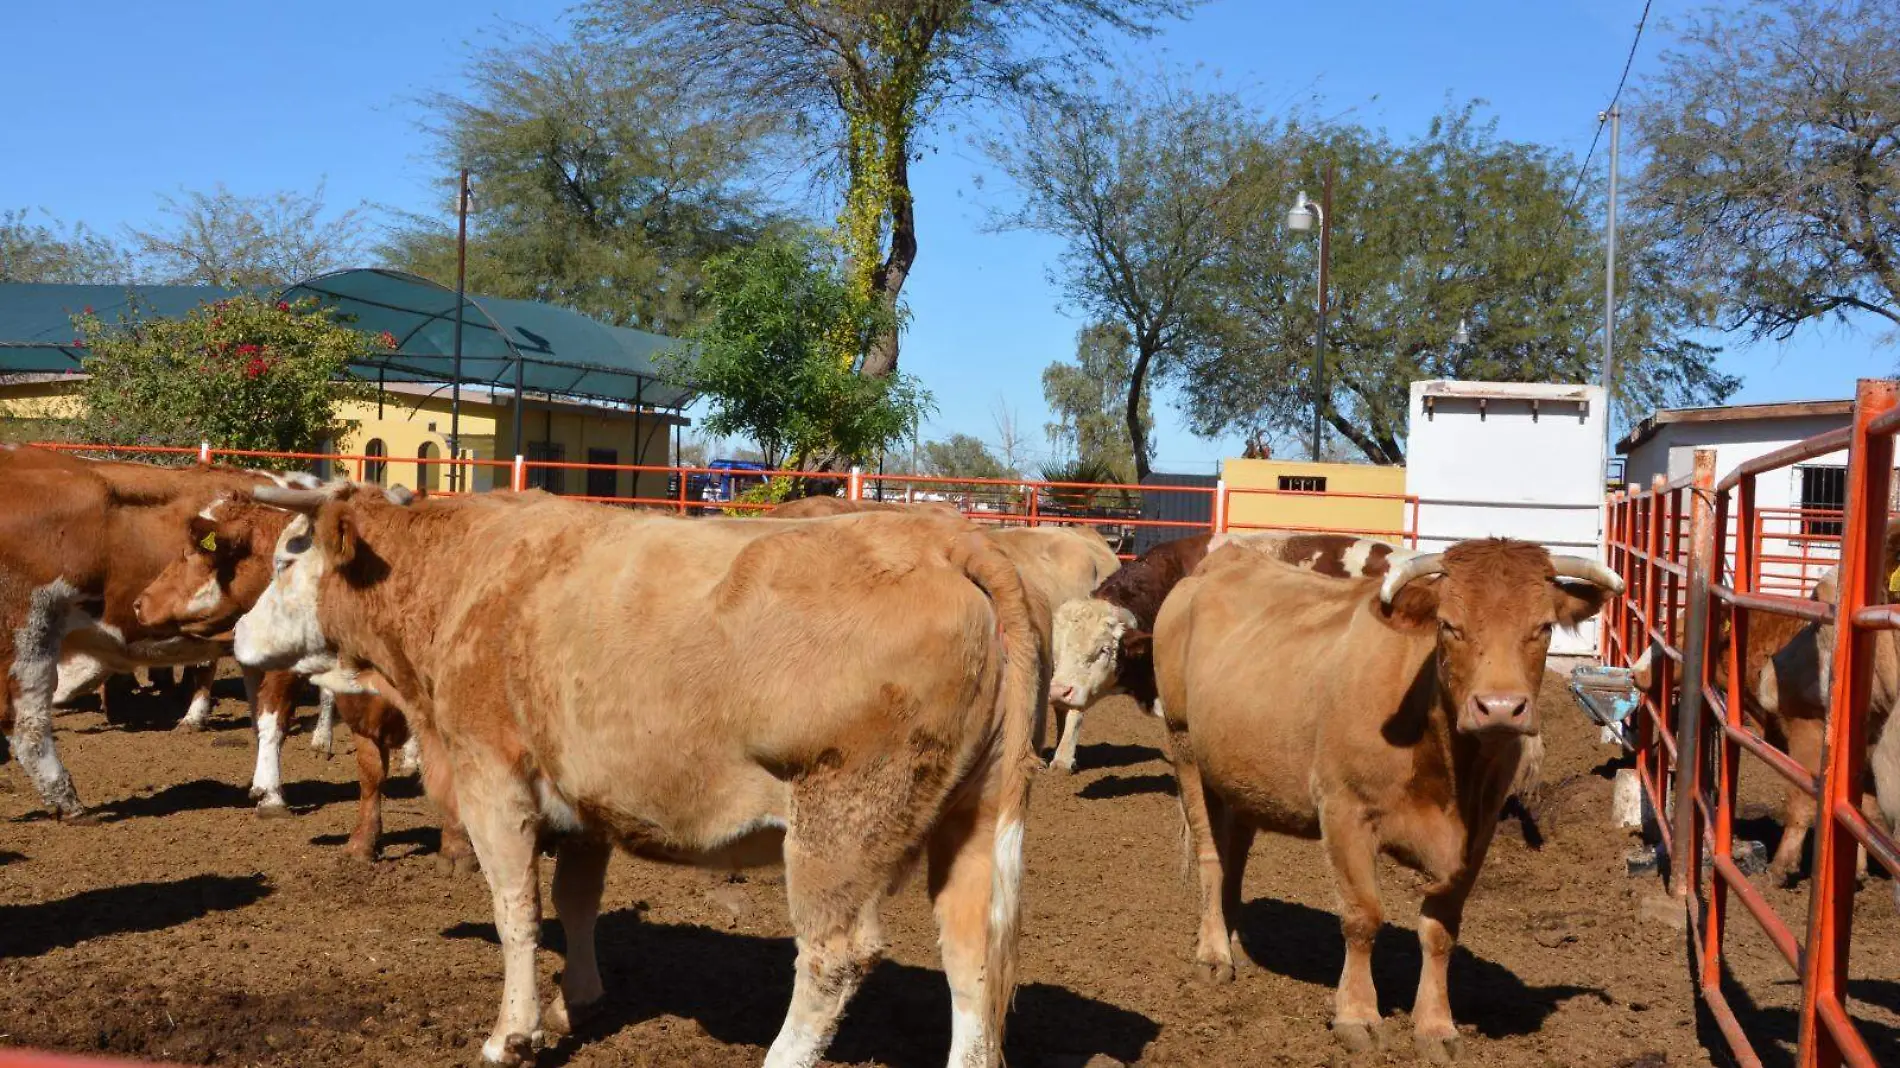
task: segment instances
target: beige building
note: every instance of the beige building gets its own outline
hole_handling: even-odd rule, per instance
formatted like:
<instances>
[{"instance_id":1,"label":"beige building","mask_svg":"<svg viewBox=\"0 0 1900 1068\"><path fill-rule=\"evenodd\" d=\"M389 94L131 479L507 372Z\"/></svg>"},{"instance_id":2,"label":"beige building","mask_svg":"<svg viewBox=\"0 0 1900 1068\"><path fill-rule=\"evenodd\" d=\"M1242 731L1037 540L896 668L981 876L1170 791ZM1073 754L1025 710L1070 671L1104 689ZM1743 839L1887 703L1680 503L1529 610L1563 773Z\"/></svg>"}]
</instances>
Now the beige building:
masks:
<instances>
[{"instance_id":1,"label":"beige building","mask_svg":"<svg viewBox=\"0 0 1900 1068\"><path fill-rule=\"evenodd\" d=\"M1358 534L1393 539L1410 533L1410 513L1405 500L1406 471L1404 467L1257 459L1229 459L1223 462L1222 475L1229 490L1227 522L1229 529L1303 529Z\"/></svg>"},{"instance_id":2,"label":"beige building","mask_svg":"<svg viewBox=\"0 0 1900 1068\"><path fill-rule=\"evenodd\" d=\"M467 488L478 491L509 486L512 460L518 454L529 460L528 485L564 494L608 498L661 498L667 495L668 472L596 471L533 467L534 462L667 466L672 456L672 435L687 422L676 413L529 395L523 407L521 447L513 439L513 393L479 386L462 387L460 420L462 456L475 461ZM353 429L325 450L344 457L340 469L322 473L438 491L455 488L442 460L448 456L453 401L447 384L386 383L374 401L345 401L338 413ZM52 421L75 415L77 375L19 375L0 386L0 437L18 442L49 438Z\"/></svg>"}]
</instances>

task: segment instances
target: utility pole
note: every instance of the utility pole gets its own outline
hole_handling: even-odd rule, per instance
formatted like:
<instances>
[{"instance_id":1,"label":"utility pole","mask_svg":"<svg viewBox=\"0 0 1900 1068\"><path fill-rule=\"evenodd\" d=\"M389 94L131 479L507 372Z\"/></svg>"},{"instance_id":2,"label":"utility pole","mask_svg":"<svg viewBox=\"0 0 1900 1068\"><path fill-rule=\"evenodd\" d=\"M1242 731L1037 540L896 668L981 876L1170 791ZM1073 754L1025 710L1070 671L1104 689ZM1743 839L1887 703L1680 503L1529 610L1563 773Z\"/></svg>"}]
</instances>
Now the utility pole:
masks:
<instances>
[{"instance_id":1,"label":"utility pole","mask_svg":"<svg viewBox=\"0 0 1900 1068\"><path fill-rule=\"evenodd\" d=\"M1332 196L1334 180L1334 162L1329 158L1323 180L1320 210L1320 242L1318 276L1317 326L1314 375L1315 386L1311 452L1311 461L1318 462L1322 459L1323 431L1323 412L1328 396L1325 375L1325 356L1329 306L1328 279L1330 259L1330 233L1332 217Z\"/></svg>"},{"instance_id":2,"label":"utility pole","mask_svg":"<svg viewBox=\"0 0 1900 1068\"><path fill-rule=\"evenodd\" d=\"M451 423L449 442L451 460L461 460L459 433L463 345L463 323L465 307L465 288L467 221L469 206L469 171L465 166L459 173L456 199L458 222L456 288L456 310L452 330L452 368ZM456 491L462 490L461 463L450 464L450 488Z\"/></svg>"},{"instance_id":3,"label":"utility pole","mask_svg":"<svg viewBox=\"0 0 1900 1068\"><path fill-rule=\"evenodd\" d=\"M1600 120L1607 120L1610 126L1605 289L1602 384L1605 394L1605 454L1606 466L1614 439L1611 423L1615 360L1614 342L1616 305L1616 273L1620 119L1620 105L1613 103L1607 112L1600 114Z\"/></svg>"}]
</instances>

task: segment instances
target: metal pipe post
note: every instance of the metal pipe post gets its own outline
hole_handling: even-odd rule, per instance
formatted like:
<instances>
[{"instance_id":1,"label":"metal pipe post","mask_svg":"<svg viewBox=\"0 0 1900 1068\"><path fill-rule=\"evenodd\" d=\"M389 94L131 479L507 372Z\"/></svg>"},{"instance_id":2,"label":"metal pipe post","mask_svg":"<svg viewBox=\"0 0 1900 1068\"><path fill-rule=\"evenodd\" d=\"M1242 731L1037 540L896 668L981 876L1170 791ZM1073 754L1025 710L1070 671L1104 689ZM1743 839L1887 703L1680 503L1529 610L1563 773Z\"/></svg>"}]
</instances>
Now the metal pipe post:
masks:
<instances>
[{"instance_id":1,"label":"metal pipe post","mask_svg":"<svg viewBox=\"0 0 1900 1068\"><path fill-rule=\"evenodd\" d=\"M1701 850L1697 804L1702 776L1701 747L1703 711L1703 688L1707 675L1707 627L1710 604L1709 588L1717 576L1714 509L1715 450L1698 448L1694 453L1688 568L1688 596L1681 679L1681 694L1676 723L1677 753L1673 849L1670 862L1672 894L1685 899L1698 878Z\"/></svg>"},{"instance_id":2,"label":"metal pipe post","mask_svg":"<svg viewBox=\"0 0 1900 1068\"><path fill-rule=\"evenodd\" d=\"M1322 454L1323 416L1327 395L1325 376L1325 355L1328 318L1328 294L1334 163L1329 159L1324 176L1320 212L1320 243L1318 275L1317 328L1314 364L1313 420L1311 446L1311 461L1319 462Z\"/></svg>"},{"instance_id":3,"label":"metal pipe post","mask_svg":"<svg viewBox=\"0 0 1900 1068\"><path fill-rule=\"evenodd\" d=\"M457 202L458 229L457 240L456 309L452 329L452 368L451 423L449 438L451 458L458 461L461 457L459 435L463 348L463 326L465 303L467 220L469 201L469 170L462 167L458 177ZM451 489L461 491L458 464L451 467Z\"/></svg>"}]
</instances>

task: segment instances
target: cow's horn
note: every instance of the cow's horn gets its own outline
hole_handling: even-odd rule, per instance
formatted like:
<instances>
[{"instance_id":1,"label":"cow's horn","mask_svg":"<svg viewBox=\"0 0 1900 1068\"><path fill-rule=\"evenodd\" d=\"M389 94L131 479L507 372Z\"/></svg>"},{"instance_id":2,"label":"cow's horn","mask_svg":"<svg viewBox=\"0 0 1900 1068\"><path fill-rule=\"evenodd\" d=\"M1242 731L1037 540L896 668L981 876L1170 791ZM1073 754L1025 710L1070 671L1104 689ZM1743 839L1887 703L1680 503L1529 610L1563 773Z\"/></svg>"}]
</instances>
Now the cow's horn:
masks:
<instances>
[{"instance_id":1,"label":"cow's horn","mask_svg":"<svg viewBox=\"0 0 1900 1068\"><path fill-rule=\"evenodd\" d=\"M1598 561L1572 555L1552 555L1551 560L1556 577L1571 578L1589 582L1617 594L1624 592L1626 584L1622 578Z\"/></svg>"},{"instance_id":2,"label":"cow's horn","mask_svg":"<svg viewBox=\"0 0 1900 1068\"><path fill-rule=\"evenodd\" d=\"M261 503L307 514L313 514L333 495L325 490L311 489L297 489L275 486L257 486L252 491L253 498Z\"/></svg>"},{"instance_id":3,"label":"cow's horn","mask_svg":"<svg viewBox=\"0 0 1900 1068\"><path fill-rule=\"evenodd\" d=\"M1380 601L1388 606L1403 588L1417 579L1431 575L1442 574L1445 570L1442 554L1433 553L1415 556L1401 562L1387 573L1380 591Z\"/></svg>"},{"instance_id":4,"label":"cow's horn","mask_svg":"<svg viewBox=\"0 0 1900 1068\"><path fill-rule=\"evenodd\" d=\"M416 494L402 485L396 485L385 490L384 495L387 502L400 506L409 506L416 498Z\"/></svg>"}]
</instances>

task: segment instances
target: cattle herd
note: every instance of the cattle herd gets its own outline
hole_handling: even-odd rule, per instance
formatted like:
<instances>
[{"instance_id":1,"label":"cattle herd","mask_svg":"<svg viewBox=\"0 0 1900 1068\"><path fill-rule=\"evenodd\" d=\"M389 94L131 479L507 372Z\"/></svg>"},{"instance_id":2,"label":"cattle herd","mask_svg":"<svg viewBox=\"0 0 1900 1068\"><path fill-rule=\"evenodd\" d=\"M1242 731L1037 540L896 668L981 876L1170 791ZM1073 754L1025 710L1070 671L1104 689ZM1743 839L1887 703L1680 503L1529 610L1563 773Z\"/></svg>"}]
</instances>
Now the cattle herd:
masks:
<instances>
[{"instance_id":1,"label":"cattle herd","mask_svg":"<svg viewBox=\"0 0 1900 1068\"><path fill-rule=\"evenodd\" d=\"M0 447L0 653L9 681L0 715L13 757L54 815L83 821L87 811L54 745L54 706L111 674L148 666L189 665L195 694L182 727L203 723L211 663L234 656L248 685L258 749L252 789L261 816L285 812L277 760L297 687L315 682L356 737L363 807L347 849L373 860L381 824L378 797L393 753L409 746L443 822L446 860L480 868L490 888L505 971L498 1018L481 1051L488 1063L520 1064L604 997L593 934L611 852L712 867L781 863L797 950L791 1002L765 1064L815 1065L880 948L879 904L917 868L937 919L952 1008L950 1065L997 1065L1015 981L1031 791L1053 709L1064 715L1052 762L1071 769L1084 708L1108 692L1127 692L1157 718L1177 780L1201 907L1194 966L1210 982L1234 978L1232 920L1252 839L1261 830L1314 840L1336 876L1347 951L1331 1028L1349 1050L1373 1044L1380 1016L1370 957L1382 914L1375 872L1383 854L1423 873L1414 1038L1421 1055L1442 1062L1459 1053L1446 967L1506 797L1538 762L1539 688L1552 630L1587 620L1623 583L1599 564L1507 540L1470 541L1424 556L1352 536L1272 533L1182 538L1123 565L1087 530L978 527L949 509L813 499L781 508L771 520L687 519L564 500L535 491L446 498L221 467L164 468ZM553 855L552 900L566 936L566 963L545 1007L537 988L541 857Z\"/></svg>"}]
</instances>

